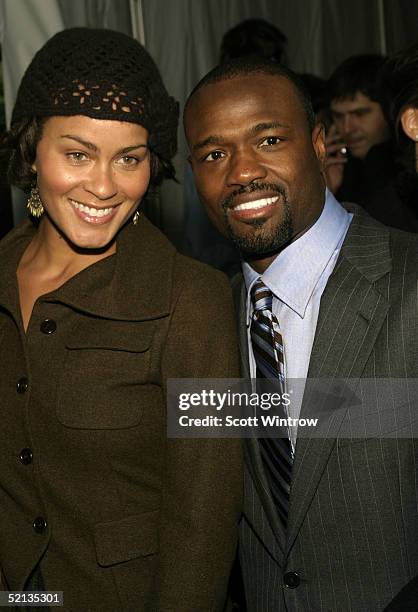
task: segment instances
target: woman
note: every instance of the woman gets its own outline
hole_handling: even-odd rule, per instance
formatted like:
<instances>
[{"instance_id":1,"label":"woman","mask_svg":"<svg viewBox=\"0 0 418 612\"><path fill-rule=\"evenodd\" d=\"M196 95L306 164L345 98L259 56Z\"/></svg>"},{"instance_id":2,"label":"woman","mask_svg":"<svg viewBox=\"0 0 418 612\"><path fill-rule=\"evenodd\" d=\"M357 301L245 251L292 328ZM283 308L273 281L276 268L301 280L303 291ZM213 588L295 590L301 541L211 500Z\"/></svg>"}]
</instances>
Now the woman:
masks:
<instances>
[{"instance_id":1,"label":"woman","mask_svg":"<svg viewBox=\"0 0 418 612\"><path fill-rule=\"evenodd\" d=\"M176 150L177 104L168 96L157 69L147 52L132 38L107 30L71 29L55 35L36 55L21 82L6 145L10 155L9 176L14 184L31 190L27 208L38 223L24 222L0 243L0 335L2 351L0 382L2 425L0 436L0 564L4 589L63 591L65 611L222 611L230 567L233 562L240 495L240 449L238 441L168 439L166 432L166 381L170 378L237 377L234 323L227 281L221 274L179 255L159 231L138 213L141 202L152 187L173 174L172 158Z\"/></svg>"}]
</instances>

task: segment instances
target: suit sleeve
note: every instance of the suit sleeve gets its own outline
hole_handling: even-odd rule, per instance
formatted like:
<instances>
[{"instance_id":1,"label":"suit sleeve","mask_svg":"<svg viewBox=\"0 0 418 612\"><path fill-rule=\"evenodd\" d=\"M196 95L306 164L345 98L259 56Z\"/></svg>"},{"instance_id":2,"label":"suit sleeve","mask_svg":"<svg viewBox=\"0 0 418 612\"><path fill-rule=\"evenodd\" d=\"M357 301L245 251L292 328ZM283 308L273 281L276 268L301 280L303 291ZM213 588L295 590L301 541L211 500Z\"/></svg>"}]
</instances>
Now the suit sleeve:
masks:
<instances>
[{"instance_id":1,"label":"suit sleeve","mask_svg":"<svg viewBox=\"0 0 418 612\"><path fill-rule=\"evenodd\" d=\"M237 439L173 439L167 438L165 465L166 481L163 488L160 549L161 567L159 578L159 612L213 612L222 611L226 602L228 580L236 551L237 527L241 509L242 483L242 456L241 441ZM222 274L204 269L205 273L199 272L187 282L179 296L173 313L162 362L163 378L239 378L239 367L236 328L230 288L226 277Z\"/></svg>"}]
</instances>

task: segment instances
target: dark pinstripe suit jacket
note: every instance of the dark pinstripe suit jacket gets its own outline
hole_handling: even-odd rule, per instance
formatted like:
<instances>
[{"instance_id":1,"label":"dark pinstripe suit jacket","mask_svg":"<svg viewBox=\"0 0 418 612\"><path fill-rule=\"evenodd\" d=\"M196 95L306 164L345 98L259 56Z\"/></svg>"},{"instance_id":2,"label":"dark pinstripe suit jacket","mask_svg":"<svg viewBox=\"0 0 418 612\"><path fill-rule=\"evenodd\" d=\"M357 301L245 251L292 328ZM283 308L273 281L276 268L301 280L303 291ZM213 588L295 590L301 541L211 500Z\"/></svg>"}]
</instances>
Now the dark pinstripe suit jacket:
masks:
<instances>
[{"instance_id":1,"label":"dark pinstripe suit jacket","mask_svg":"<svg viewBox=\"0 0 418 612\"><path fill-rule=\"evenodd\" d=\"M293 469L288 526L286 534L277 517L263 470L256 440L246 440L245 509L241 525L240 552L248 612L381 612L401 588L418 573L418 496L417 489L418 441L413 438L348 438L342 433L350 415L349 408L336 409L332 402L321 411L330 435L325 439L298 438ZM382 226L355 208L355 214L333 273L322 296L318 323L307 377L337 377L360 378L417 377L417 267L417 237ZM239 302L241 348L245 372L248 376L248 353L245 325L245 290L242 281L235 289ZM301 584L292 589L283 585L286 572L298 572ZM315 405L306 400L306 391L300 416L315 415ZM376 398L371 421L379 419L380 403ZM411 414L418 409L411 398Z\"/></svg>"}]
</instances>

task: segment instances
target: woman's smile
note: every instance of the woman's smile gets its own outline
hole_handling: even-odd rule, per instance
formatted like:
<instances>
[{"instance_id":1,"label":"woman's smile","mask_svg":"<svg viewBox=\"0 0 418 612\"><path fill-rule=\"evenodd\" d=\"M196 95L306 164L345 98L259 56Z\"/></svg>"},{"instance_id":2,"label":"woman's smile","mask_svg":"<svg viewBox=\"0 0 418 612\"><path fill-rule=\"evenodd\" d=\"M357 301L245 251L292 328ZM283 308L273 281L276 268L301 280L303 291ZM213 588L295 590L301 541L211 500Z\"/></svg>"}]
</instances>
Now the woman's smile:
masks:
<instances>
[{"instance_id":1,"label":"woman's smile","mask_svg":"<svg viewBox=\"0 0 418 612\"><path fill-rule=\"evenodd\" d=\"M68 199L75 212L80 219L91 224L104 224L110 222L116 212L119 205L115 205L111 207L101 208L87 205L70 198Z\"/></svg>"}]
</instances>

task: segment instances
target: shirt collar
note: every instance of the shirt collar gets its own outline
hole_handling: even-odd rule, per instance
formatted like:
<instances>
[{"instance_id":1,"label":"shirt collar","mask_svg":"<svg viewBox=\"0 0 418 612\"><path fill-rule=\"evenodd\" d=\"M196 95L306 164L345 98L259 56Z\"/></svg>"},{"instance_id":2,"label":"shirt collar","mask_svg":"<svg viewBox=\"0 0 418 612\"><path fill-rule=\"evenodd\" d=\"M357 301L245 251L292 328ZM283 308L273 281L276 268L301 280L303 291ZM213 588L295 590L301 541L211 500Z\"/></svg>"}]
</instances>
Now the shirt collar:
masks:
<instances>
[{"instance_id":1,"label":"shirt collar","mask_svg":"<svg viewBox=\"0 0 418 612\"><path fill-rule=\"evenodd\" d=\"M299 238L287 246L274 260L260 277L273 294L301 317L304 317L308 303L319 280L334 252L340 248L352 218L350 214L340 205L330 192L326 190L325 202L321 215L312 227ZM251 300L249 296L253 284L260 276L248 263L243 262L243 272L247 290L247 324L249 324L252 309Z\"/></svg>"}]
</instances>

